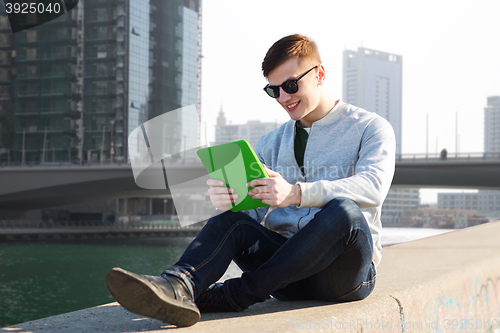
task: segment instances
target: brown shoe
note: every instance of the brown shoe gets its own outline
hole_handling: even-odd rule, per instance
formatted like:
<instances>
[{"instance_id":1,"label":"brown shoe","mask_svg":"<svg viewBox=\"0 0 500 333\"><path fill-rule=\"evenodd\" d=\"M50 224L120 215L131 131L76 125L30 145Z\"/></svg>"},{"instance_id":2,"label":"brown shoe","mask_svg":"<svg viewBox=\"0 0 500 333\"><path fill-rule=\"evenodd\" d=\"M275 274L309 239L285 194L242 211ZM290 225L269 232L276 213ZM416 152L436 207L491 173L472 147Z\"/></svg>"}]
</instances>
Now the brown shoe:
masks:
<instances>
[{"instance_id":1,"label":"brown shoe","mask_svg":"<svg viewBox=\"0 0 500 333\"><path fill-rule=\"evenodd\" d=\"M191 326L198 322L200 318L200 313L194 301L188 288L182 280L173 276L164 275L164 277L141 275L130 272L120 268L114 268L108 272L106 279L106 285L111 295L126 309L134 313L163 321L180 327Z\"/></svg>"}]
</instances>

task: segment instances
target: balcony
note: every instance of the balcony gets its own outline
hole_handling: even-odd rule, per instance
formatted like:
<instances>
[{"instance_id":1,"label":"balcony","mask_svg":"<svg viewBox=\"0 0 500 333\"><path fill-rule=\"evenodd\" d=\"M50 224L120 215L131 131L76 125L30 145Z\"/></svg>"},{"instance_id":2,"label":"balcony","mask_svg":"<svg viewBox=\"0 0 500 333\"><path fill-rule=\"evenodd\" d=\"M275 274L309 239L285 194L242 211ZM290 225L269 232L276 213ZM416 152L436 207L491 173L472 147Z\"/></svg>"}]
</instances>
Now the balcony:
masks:
<instances>
[{"instance_id":1,"label":"balcony","mask_svg":"<svg viewBox=\"0 0 500 333\"><path fill-rule=\"evenodd\" d=\"M15 112L15 117L30 117L34 115L40 115L44 116L59 115L63 116L65 118L71 118L74 112L77 112L79 117L79 111L70 111L66 108L59 107L55 107L49 108L51 107L40 108L37 107L33 108L17 108Z\"/></svg>"},{"instance_id":2,"label":"balcony","mask_svg":"<svg viewBox=\"0 0 500 333\"><path fill-rule=\"evenodd\" d=\"M2 20L1 24L0 22L0 32L8 32L12 33L12 30L9 23L8 19L5 21Z\"/></svg>"},{"instance_id":3,"label":"balcony","mask_svg":"<svg viewBox=\"0 0 500 333\"><path fill-rule=\"evenodd\" d=\"M85 76L85 78L90 79L114 79L116 75L111 71L86 71Z\"/></svg>"},{"instance_id":4,"label":"balcony","mask_svg":"<svg viewBox=\"0 0 500 333\"><path fill-rule=\"evenodd\" d=\"M24 73L18 74L16 78L23 81L27 80L40 79L67 79L72 82L76 82L76 75L74 74L63 72L49 72L47 73Z\"/></svg>"},{"instance_id":5,"label":"balcony","mask_svg":"<svg viewBox=\"0 0 500 333\"><path fill-rule=\"evenodd\" d=\"M117 39L116 33L110 32L104 35L101 35L89 33L87 36L86 42L106 41L109 42L116 42L116 37Z\"/></svg>"},{"instance_id":6,"label":"balcony","mask_svg":"<svg viewBox=\"0 0 500 333\"><path fill-rule=\"evenodd\" d=\"M34 97L38 97L40 94L40 93L39 89L20 89L15 92L15 97L24 98Z\"/></svg>"},{"instance_id":7,"label":"balcony","mask_svg":"<svg viewBox=\"0 0 500 333\"><path fill-rule=\"evenodd\" d=\"M71 52L59 52L61 53L44 54L40 55L36 54L32 55L20 54L16 57L16 61L18 62L25 63L43 61L70 61L73 59L70 53Z\"/></svg>"},{"instance_id":8,"label":"balcony","mask_svg":"<svg viewBox=\"0 0 500 333\"><path fill-rule=\"evenodd\" d=\"M10 40L11 39L4 39L0 41L0 49L3 49L10 50L12 46L12 44Z\"/></svg>"}]
</instances>

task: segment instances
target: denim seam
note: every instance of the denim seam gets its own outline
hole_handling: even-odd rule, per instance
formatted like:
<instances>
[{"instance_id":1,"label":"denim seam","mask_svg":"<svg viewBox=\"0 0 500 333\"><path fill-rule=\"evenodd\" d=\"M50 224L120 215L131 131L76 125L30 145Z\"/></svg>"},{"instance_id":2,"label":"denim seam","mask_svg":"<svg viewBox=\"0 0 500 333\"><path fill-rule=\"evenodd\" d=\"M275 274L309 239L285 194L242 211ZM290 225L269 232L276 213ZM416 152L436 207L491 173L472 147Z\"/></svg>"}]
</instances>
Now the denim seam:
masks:
<instances>
[{"instance_id":1,"label":"denim seam","mask_svg":"<svg viewBox=\"0 0 500 333\"><path fill-rule=\"evenodd\" d=\"M244 220L240 220L235 223L226 233L219 245L209 257L197 266L192 269L193 272L201 268L209 262L220 250L229 236L232 231L237 227L244 224L251 226L258 229L254 224ZM262 233L264 236L274 243L278 245L281 245L272 239L268 237L265 233Z\"/></svg>"},{"instance_id":2,"label":"denim seam","mask_svg":"<svg viewBox=\"0 0 500 333\"><path fill-rule=\"evenodd\" d=\"M220 250L232 231L238 226L244 224L254 227L256 227L254 224L244 220L236 221L235 224L227 231L219 245L209 257L197 266L192 268L185 272L180 273L168 270L165 271L178 277L182 279L186 282L188 274L190 275L197 270L201 268L213 258ZM187 283L188 287L190 290L192 295L194 296L194 290L191 283ZM263 232L262 234L275 244L280 245L280 244L276 242Z\"/></svg>"},{"instance_id":3,"label":"denim seam","mask_svg":"<svg viewBox=\"0 0 500 333\"><path fill-rule=\"evenodd\" d=\"M275 256L276 256L278 251L276 251L270 258L255 270L256 271L260 270L260 268L273 258ZM341 240L341 239L344 240L344 244L345 243L344 236L343 236L338 239ZM320 260L319 258L318 261Z\"/></svg>"},{"instance_id":4,"label":"denim seam","mask_svg":"<svg viewBox=\"0 0 500 333\"><path fill-rule=\"evenodd\" d=\"M357 287L352 291L348 293L334 299L331 301L337 301L350 295L357 291L363 286L367 285L371 285L375 283L376 281L376 276L375 274L371 280L367 282L363 282Z\"/></svg>"}]
</instances>

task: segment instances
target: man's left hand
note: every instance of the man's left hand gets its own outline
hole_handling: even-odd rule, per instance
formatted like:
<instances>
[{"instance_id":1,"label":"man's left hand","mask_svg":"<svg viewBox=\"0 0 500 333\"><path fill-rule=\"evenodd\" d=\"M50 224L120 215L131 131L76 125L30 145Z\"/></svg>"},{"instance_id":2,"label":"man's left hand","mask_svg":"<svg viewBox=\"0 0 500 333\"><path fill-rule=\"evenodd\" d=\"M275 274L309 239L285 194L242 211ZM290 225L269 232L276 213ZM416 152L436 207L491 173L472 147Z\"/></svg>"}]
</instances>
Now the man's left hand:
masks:
<instances>
[{"instance_id":1,"label":"man's left hand","mask_svg":"<svg viewBox=\"0 0 500 333\"><path fill-rule=\"evenodd\" d=\"M265 170L269 176L269 178L259 178L247 183L247 187L255 187L247 193L254 199L261 199L264 204L280 208L284 208L291 205L300 205L301 199L300 187L298 184L292 185L285 180L279 173L272 170L263 164Z\"/></svg>"}]
</instances>

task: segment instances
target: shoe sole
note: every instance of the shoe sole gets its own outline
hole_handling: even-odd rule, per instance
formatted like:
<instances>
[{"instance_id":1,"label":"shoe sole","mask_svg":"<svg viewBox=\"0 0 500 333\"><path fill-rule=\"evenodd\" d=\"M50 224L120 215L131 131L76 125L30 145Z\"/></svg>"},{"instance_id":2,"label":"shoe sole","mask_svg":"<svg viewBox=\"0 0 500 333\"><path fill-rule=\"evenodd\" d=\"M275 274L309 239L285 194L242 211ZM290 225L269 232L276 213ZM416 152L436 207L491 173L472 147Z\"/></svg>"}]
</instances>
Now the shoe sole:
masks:
<instances>
[{"instance_id":1,"label":"shoe sole","mask_svg":"<svg viewBox=\"0 0 500 333\"><path fill-rule=\"evenodd\" d=\"M107 273L106 282L107 287L111 295L127 310L134 313L163 321L181 327L191 326L198 322L200 318L200 313L194 309L186 306L183 302L167 296L159 295L153 290L157 289L148 281L142 278L140 275L129 272L119 268L114 268Z\"/></svg>"}]
</instances>

